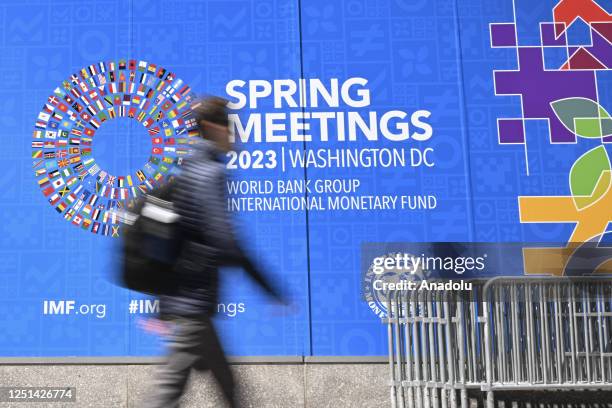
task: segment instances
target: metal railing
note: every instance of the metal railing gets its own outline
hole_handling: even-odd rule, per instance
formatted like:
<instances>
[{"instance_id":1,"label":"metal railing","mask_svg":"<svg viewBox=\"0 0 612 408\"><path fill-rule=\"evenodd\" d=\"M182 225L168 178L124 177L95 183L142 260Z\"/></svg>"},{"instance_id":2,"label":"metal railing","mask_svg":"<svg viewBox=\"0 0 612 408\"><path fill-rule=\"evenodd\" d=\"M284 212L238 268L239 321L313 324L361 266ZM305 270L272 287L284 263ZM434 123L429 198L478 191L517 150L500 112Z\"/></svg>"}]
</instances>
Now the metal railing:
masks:
<instances>
[{"instance_id":1,"label":"metal railing","mask_svg":"<svg viewBox=\"0 0 612 408\"><path fill-rule=\"evenodd\" d=\"M391 400L393 408L469 408L471 396L478 399L488 408L495 407L495 394L503 391L570 390L612 390L612 279L593 277L519 277L471 281L473 289L465 292L398 291L387 299L387 317L384 321L388 329Z\"/></svg>"}]
</instances>

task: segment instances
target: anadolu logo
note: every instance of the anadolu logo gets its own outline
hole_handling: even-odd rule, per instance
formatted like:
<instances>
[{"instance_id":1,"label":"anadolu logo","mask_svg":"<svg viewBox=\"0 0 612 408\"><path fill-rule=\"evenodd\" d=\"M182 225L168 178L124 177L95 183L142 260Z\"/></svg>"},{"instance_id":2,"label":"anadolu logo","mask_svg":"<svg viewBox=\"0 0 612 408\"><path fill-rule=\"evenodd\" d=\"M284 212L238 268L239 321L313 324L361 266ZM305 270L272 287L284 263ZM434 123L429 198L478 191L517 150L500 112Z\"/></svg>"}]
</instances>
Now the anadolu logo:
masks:
<instances>
[{"instance_id":1,"label":"anadolu logo","mask_svg":"<svg viewBox=\"0 0 612 408\"><path fill-rule=\"evenodd\" d=\"M194 96L190 87L164 68L142 61L120 60L109 62L100 62L82 69L60 84L44 104L35 122L32 143L32 155L34 172L37 182L48 201L65 220L76 226L93 233L108 236L119 236L119 221L117 213L130 200L154 188L171 176L173 167L180 165L183 156L188 153L190 143L197 134L195 121L189 117ZM98 129L116 118L130 118L140 123L146 130L150 139L143 138L143 142L152 146L149 158L131 174L114 174L98 165L92 143Z\"/></svg>"}]
</instances>

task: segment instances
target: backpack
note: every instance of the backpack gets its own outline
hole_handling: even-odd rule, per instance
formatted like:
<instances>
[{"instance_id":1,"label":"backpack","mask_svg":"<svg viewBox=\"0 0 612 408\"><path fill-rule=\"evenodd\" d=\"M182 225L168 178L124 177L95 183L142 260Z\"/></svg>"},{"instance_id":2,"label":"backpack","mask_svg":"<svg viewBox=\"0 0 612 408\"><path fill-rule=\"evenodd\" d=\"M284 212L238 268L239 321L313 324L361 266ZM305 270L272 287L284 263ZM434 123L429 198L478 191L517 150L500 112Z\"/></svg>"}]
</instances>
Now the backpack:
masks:
<instances>
[{"instance_id":1,"label":"backpack","mask_svg":"<svg viewBox=\"0 0 612 408\"><path fill-rule=\"evenodd\" d=\"M155 295L172 294L177 286L178 279L174 271L174 266L180 255L183 244L179 223L180 217L174 209L171 197L175 187L175 182L171 181L165 185L139 198L120 218L123 223L122 232L120 278L121 285L135 291Z\"/></svg>"}]
</instances>

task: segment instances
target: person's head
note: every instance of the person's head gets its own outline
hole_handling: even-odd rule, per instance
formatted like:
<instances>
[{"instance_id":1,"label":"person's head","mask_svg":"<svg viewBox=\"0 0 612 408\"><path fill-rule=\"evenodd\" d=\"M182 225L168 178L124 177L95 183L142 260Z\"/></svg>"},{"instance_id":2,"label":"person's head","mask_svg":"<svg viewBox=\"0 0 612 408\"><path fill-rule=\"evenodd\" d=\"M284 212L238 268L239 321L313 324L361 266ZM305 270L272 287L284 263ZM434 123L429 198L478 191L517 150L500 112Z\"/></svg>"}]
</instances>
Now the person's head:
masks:
<instances>
[{"instance_id":1,"label":"person's head","mask_svg":"<svg viewBox=\"0 0 612 408\"><path fill-rule=\"evenodd\" d=\"M229 138L230 134L227 105L228 101L220 97L213 96L202 99L192 106L193 112L201 137L215 143L220 150L227 151L231 150L232 146Z\"/></svg>"}]
</instances>

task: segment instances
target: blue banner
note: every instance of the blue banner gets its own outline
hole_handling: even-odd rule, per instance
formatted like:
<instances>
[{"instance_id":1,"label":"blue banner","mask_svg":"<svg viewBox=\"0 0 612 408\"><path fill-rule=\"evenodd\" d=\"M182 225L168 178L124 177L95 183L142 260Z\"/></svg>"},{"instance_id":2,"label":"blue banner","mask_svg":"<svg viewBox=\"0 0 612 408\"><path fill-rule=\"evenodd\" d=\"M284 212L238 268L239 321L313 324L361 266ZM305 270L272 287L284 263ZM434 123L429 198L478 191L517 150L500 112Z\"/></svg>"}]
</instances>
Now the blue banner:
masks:
<instances>
[{"instance_id":1,"label":"blue banner","mask_svg":"<svg viewBox=\"0 0 612 408\"><path fill-rule=\"evenodd\" d=\"M545 0L535 5L527 0L408 1L404 0L246 0L190 2L80 1L30 3L10 0L0 4L0 117L4 170L0 178L0 356L148 356L161 354L162 341L143 330L140 323L158 312L157 300L115 286L119 237L117 213L127 201L162 183L175 171L197 133L186 113L196 97L211 94L228 98L236 150L227 154L227 208L235 217L241 239L264 269L295 301L289 310L275 305L239 270L223 270L218 324L227 352L232 355L363 356L386 354L386 337L378 311L362 297L362 249L367 245L371 259L384 255L385 243L470 242L533 243L517 250L518 261L494 272L500 275L563 273L582 242L591 242L593 254L612 243L612 118L612 10L608 1ZM610 258L602 257L594 272L611 272Z\"/></svg>"}]
</instances>

